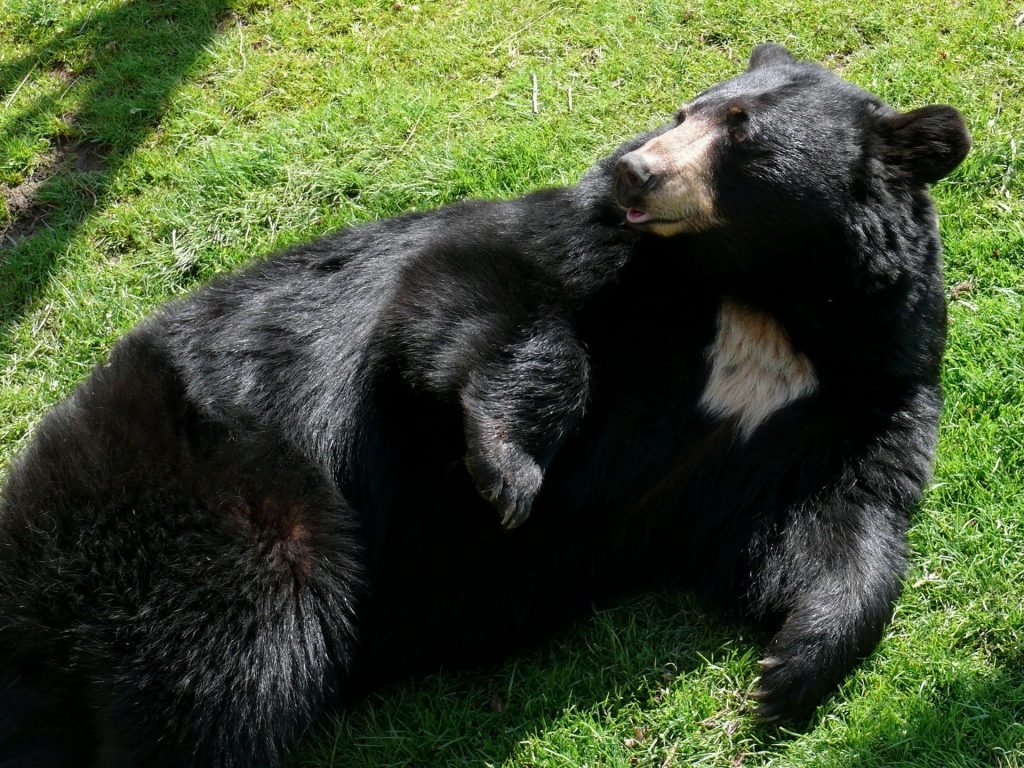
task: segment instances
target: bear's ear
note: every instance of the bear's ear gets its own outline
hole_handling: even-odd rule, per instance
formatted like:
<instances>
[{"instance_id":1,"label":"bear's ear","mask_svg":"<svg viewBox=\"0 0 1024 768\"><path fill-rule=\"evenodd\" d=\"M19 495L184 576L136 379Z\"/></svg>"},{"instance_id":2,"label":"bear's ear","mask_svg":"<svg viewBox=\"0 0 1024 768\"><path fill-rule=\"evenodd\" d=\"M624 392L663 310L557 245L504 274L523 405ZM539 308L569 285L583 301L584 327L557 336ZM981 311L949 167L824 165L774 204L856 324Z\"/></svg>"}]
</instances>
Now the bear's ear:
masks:
<instances>
[{"instance_id":1,"label":"bear's ear","mask_svg":"<svg viewBox=\"0 0 1024 768\"><path fill-rule=\"evenodd\" d=\"M964 120L960 113L952 107L944 105L932 105L904 113L894 113L881 118L878 125L878 131L883 143L882 159L890 165L901 169L916 182L932 184L950 173L963 161L971 146L971 139Z\"/></svg>"},{"instance_id":2,"label":"bear's ear","mask_svg":"<svg viewBox=\"0 0 1024 768\"><path fill-rule=\"evenodd\" d=\"M748 68L748 72L758 68L779 65L794 63L796 60L786 48L779 44L767 42L757 45L752 51L749 61Z\"/></svg>"}]
</instances>

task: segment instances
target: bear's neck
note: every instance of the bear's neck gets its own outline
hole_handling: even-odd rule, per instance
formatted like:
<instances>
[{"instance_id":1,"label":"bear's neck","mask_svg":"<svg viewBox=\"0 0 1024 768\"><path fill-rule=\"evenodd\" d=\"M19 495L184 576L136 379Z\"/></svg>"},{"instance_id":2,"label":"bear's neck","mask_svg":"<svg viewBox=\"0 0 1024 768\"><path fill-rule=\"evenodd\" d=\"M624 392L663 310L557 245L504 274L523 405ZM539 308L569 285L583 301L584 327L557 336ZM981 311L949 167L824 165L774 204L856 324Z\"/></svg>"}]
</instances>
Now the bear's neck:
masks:
<instances>
[{"instance_id":1,"label":"bear's neck","mask_svg":"<svg viewBox=\"0 0 1024 768\"><path fill-rule=\"evenodd\" d=\"M935 381L944 347L945 310L937 235L904 242L898 239L893 247L883 249L887 225L880 220L877 227L816 226L807 232L760 239L738 237L736 232L717 232L678 238L676 260L689 266L687 273L671 277L682 285L736 299L776 318L791 336L797 348L809 355L823 376L838 382L864 382L864 371L871 370L875 381Z\"/></svg>"}]
</instances>

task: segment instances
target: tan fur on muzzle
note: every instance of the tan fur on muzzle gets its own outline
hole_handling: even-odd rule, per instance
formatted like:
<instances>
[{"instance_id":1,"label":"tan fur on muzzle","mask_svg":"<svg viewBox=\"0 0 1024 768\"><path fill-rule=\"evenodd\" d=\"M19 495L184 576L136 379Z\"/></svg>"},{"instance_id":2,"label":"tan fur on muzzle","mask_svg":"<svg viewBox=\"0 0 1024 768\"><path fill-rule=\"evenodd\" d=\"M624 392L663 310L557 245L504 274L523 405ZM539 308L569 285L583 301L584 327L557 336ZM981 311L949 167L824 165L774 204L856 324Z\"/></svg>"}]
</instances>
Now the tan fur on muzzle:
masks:
<instances>
[{"instance_id":1,"label":"tan fur on muzzle","mask_svg":"<svg viewBox=\"0 0 1024 768\"><path fill-rule=\"evenodd\" d=\"M691 119L648 142L633 152L643 158L650 170L659 180L658 186L645 197L643 209L655 220L646 225L647 230L662 236L706 230L718 222L715 209L711 169L714 145L719 135L715 125L708 120Z\"/></svg>"}]
</instances>

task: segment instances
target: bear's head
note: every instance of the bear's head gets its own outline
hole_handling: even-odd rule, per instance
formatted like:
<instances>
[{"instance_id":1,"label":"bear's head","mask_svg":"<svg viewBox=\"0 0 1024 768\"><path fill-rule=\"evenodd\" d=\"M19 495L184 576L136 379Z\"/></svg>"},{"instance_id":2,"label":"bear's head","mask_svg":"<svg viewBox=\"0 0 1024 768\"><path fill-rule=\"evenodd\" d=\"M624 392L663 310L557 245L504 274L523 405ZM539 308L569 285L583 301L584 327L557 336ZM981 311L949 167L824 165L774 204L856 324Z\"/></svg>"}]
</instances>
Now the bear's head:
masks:
<instances>
[{"instance_id":1,"label":"bear's head","mask_svg":"<svg viewBox=\"0 0 1024 768\"><path fill-rule=\"evenodd\" d=\"M784 47L769 43L755 47L746 72L706 90L679 110L674 121L641 145L620 157L614 167L615 194L630 226L662 236L708 231L726 223L758 226L763 233L799 222L841 214L855 201L867 198L889 199L894 190L920 190L953 171L970 149L970 138L961 115L950 106L928 106L901 114L871 94L847 82L815 63L797 61Z\"/></svg>"}]
</instances>

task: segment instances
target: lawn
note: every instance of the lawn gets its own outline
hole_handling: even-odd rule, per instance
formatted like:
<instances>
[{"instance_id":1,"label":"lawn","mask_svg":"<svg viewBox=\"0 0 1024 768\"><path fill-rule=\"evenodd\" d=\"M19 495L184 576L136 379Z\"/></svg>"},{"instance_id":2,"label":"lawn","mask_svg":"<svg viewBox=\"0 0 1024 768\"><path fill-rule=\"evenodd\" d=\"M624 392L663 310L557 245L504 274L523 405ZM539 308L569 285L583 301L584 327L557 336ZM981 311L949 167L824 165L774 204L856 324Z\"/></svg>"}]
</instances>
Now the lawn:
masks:
<instances>
[{"instance_id":1,"label":"lawn","mask_svg":"<svg viewBox=\"0 0 1024 768\"><path fill-rule=\"evenodd\" d=\"M686 595L648 595L608 611L495 669L438 675L388 689L307 734L294 759L294 766L857 766L1024 767L1024 75L1024 5L1006 0L913 3L884 0L668 0L639 3L523 0L339 0L3 0L0 17L0 470L25 442L45 409L63 397L123 333L156 305L246 261L339 227L467 197L508 197L542 186L570 183L618 141L664 120L683 99L740 70L752 45L769 38L824 63L903 109L941 101L964 111L976 146L962 167L933 190L941 216L951 316L939 461L911 533L913 555L903 596L884 642L804 729L771 732L753 722L746 700L765 638L717 619Z\"/></svg>"}]
</instances>

